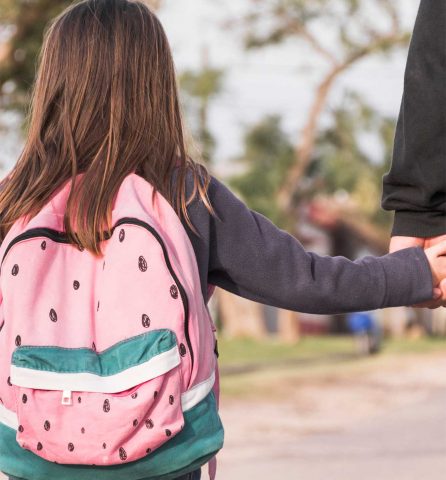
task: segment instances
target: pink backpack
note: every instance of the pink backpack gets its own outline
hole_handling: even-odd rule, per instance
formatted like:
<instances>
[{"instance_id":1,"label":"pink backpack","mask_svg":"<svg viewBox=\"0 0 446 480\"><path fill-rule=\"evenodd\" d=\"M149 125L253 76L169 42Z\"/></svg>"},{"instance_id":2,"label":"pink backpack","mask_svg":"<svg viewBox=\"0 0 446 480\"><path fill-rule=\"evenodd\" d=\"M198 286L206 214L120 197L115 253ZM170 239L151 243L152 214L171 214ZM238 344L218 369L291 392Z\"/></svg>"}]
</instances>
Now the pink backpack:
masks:
<instances>
[{"instance_id":1,"label":"pink backpack","mask_svg":"<svg viewBox=\"0 0 446 480\"><path fill-rule=\"evenodd\" d=\"M1 270L0 275L0 470L17 477L40 480L63 478L67 480L98 479L170 479L199 467L212 459L223 444L223 429L218 413L218 375L215 328L202 295L196 258L187 234L173 208L159 193L152 202L152 186L133 172L125 178L116 197L112 214L113 232L103 243L103 259L70 243L63 231L63 217L70 188L69 181L28 224L20 220L14 224L0 247ZM215 468L211 468L211 478L215 477Z\"/></svg>"}]
</instances>

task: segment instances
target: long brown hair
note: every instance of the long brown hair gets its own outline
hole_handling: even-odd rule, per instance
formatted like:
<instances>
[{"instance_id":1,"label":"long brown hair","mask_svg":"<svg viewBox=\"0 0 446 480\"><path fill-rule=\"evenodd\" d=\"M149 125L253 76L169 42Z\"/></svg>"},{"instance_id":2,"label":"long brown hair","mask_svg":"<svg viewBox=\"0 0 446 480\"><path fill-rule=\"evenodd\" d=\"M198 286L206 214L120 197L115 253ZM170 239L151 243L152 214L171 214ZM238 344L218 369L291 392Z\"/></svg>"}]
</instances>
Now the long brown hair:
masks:
<instances>
[{"instance_id":1,"label":"long brown hair","mask_svg":"<svg viewBox=\"0 0 446 480\"><path fill-rule=\"evenodd\" d=\"M64 220L65 230L72 240L95 254L101 254L99 243L110 229L113 200L122 181L129 173L135 172L150 182L192 226L187 211L187 204L198 195L212 212L207 196L209 177L206 169L193 161L187 151L174 65L168 40L158 17L140 1L116 0L84 0L69 7L50 23L45 33L36 80L33 88L27 139L23 151L0 192L0 210L1 214L0 237L1 241L13 223L21 217L32 218L64 183L71 179L71 189ZM192 174L194 187L191 195L187 198L185 177ZM83 173L79 182L75 182L78 173Z\"/></svg>"}]
</instances>

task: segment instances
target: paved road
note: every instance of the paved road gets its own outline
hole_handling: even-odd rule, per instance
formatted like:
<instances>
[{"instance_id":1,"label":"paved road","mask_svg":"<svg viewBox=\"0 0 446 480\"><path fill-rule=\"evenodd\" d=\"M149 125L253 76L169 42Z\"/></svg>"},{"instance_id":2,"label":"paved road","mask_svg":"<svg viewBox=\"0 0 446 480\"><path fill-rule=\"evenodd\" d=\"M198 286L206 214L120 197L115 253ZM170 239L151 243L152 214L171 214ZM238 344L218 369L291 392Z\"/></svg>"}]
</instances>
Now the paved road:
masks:
<instances>
[{"instance_id":1,"label":"paved road","mask_svg":"<svg viewBox=\"0 0 446 480\"><path fill-rule=\"evenodd\" d=\"M261 450L247 446L236 451L221 452L219 466L219 476L224 480L254 479L259 480L328 480L396 480L444 480L446 473L446 389L442 389L427 396L420 402L415 403L380 414L340 431L302 436L293 441L287 435L287 441L268 444L268 439L266 435ZM259 439L255 438L255 443L259 446Z\"/></svg>"}]
</instances>

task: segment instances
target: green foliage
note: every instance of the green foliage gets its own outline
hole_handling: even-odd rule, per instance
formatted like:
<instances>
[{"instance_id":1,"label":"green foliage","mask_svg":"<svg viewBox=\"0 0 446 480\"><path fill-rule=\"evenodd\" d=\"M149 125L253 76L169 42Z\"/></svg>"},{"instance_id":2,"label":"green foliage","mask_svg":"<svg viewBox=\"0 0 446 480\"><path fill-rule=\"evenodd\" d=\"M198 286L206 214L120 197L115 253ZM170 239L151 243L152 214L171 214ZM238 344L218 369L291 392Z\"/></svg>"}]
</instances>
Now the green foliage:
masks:
<instances>
[{"instance_id":1,"label":"green foliage","mask_svg":"<svg viewBox=\"0 0 446 480\"><path fill-rule=\"evenodd\" d=\"M209 164L215 151L215 140L209 128L208 121L208 112L210 101L220 93L223 87L224 73L222 69L216 69L205 66L199 71L186 70L180 77L179 81L181 89L185 96L186 100L186 106L189 112L190 119L195 120L194 134L200 145L202 157Z\"/></svg>"},{"instance_id":2,"label":"green foliage","mask_svg":"<svg viewBox=\"0 0 446 480\"><path fill-rule=\"evenodd\" d=\"M356 94L348 93L341 104L333 110L331 124L319 134L316 146L312 168L309 173L318 185L322 184L325 193L331 194L339 190L345 190L351 194L366 215L373 221L387 226L390 219L388 215L381 212L380 204L382 176L389 167L393 142L394 120L380 115L369 106ZM372 159L369 150L382 152L382 156L378 159ZM366 136L368 140L367 145L360 141Z\"/></svg>"},{"instance_id":3,"label":"green foliage","mask_svg":"<svg viewBox=\"0 0 446 480\"><path fill-rule=\"evenodd\" d=\"M180 77L180 84L185 93L196 98L204 98L208 99L217 95L222 91L223 71L219 69L206 68L197 72L186 70Z\"/></svg>"},{"instance_id":4,"label":"green foliage","mask_svg":"<svg viewBox=\"0 0 446 480\"><path fill-rule=\"evenodd\" d=\"M5 24L13 21L17 13L19 4L20 2L13 0L0 0L0 24Z\"/></svg>"},{"instance_id":5,"label":"green foliage","mask_svg":"<svg viewBox=\"0 0 446 480\"><path fill-rule=\"evenodd\" d=\"M348 93L339 106L331 111L331 119L327 127L322 130L318 136L311 166L307 173L301 192L302 197L311 198L318 194L332 195L339 190L346 190L361 208L363 214L376 224L387 227L391 220L389 213L381 210L380 204L382 175L389 169L393 141L394 119L384 118L369 106L356 94ZM276 195L294 159L294 152L290 141L281 128L279 117L273 116L264 119L247 132L245 139L245 152L239 161L243 161L246 171L230 181L231 186L240 192L250 207L262 213L283 227L290 224L292 219L283 216L275 202ZM372 158L370 150L383 152L379 159ZM362 140L367 137L367 144Z\"/></svg>"},{"instance_id":6,"label":"green foliage","mask_svg":"<svg viewBox=\"0 0 446 480\"><path fill-rule=\"evenodd\" d=\"M245 167L245 173L230 179L230 185L239 192L250 207L268 217L275 223L283 227L287 224L287 220L280 211L275 201L277 193L294 158L292 144L281 128L279 116L268 116L246 132L244 143L244 154L237 160Z\"/></svg>"},{"instance_id":7,"label":"green foliage","mask_svg":"<svg viewBox=\"0 0 446 480\"><path fill-rule=\"evenodd\" d=\"M8 53L6 57L0 64L0 88L8 81L12 81L16 87L5 105L11 108L25 109L29 100L29 91L34 81L37 61L43 38L43 32L49 21L70 5L73 1L61 0L22 0L18 1L8 0L0 0L0 27L12 26L14 31L8 43Z\"/></svg>"},{"instance_id":8,"label":"green foliage","mask_svg":"<svg viewBox=\"0 0 446 480\"><path fill-rule=\"evenodd\" d=\"M277 44L292 38L297 38L310 44L318 53L322 53L326 58L331 57L331 61L342 63L367 48L371 48L371 52L387 52L394 48L396 43L405 44L409 41L409 34L403 31L400 24L400 18L397 1L391 0L310 0L265 0L261 2L257 0L251 0L252 8L243 19L245 44L246 48L256 48ZM330 44L326 44L314 33L321 28L328 29L334 36L330 40ZM391 26L389 30L380 30L376 28L376 17L382 17L383 21L378 24L389 22Z\"/></svg>"},{"instance_id":9,"label":"green foliage","mask_svg":"<svg viewBox=\"0 0 446 480\"><path fill-rule=\"evenodd\" d=\"M350 191L354 190L359 177L365 175L369 176L374 174L374 166L366 152L364 152L358 140L359 134L370 133L379 128L380 118L369 106L365 105L357 95L348 94L340 105L331 112L331 125L320 133L317 141L313 164L312 173L323 177L327 193L332 193L339 189Z\"/></svg>"}]
</instances>

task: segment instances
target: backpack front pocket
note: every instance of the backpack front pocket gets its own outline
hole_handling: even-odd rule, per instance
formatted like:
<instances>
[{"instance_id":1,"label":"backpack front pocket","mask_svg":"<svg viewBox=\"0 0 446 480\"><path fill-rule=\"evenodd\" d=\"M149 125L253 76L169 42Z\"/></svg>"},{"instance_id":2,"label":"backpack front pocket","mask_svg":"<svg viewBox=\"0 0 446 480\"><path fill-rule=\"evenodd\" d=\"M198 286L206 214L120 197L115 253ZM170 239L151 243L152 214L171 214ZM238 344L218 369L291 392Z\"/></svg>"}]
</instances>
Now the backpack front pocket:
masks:
<instances>
[{"instance_id":1,"label":"backpack front pocket","mask_svg":"<svg viewBox=\"0 0 446 480\"><path fill-rule=\"evenodd\" d=\"M12 355L11 379L16 395L19 424L17 440L21 446L49 461L66 464L111 465L133 461L148 455L178 433L185 426L181 403L181 374L180 357L175 334L171 330L163 329L153 331L125 340L99 353L87 348L67 348L44 346L18 346Z\"/></svg>"}]
</instances>

